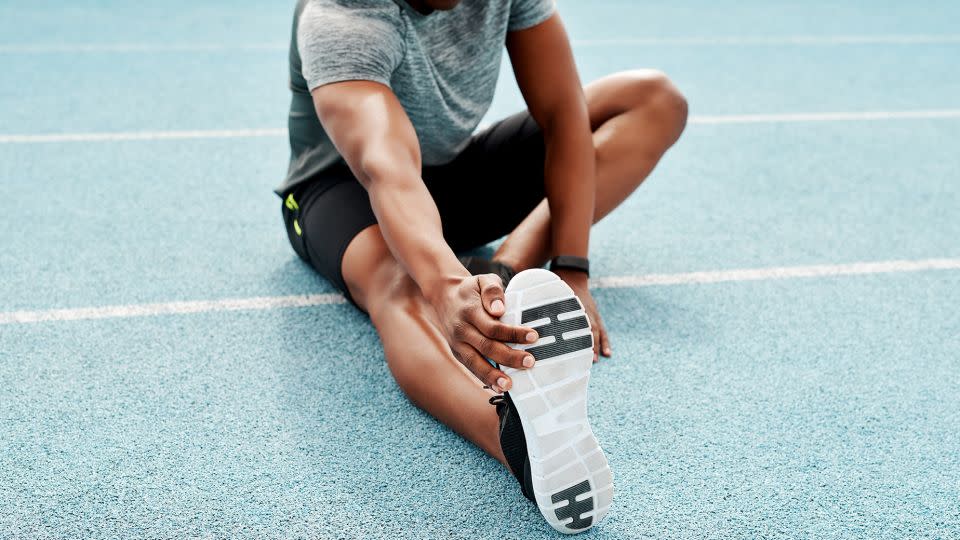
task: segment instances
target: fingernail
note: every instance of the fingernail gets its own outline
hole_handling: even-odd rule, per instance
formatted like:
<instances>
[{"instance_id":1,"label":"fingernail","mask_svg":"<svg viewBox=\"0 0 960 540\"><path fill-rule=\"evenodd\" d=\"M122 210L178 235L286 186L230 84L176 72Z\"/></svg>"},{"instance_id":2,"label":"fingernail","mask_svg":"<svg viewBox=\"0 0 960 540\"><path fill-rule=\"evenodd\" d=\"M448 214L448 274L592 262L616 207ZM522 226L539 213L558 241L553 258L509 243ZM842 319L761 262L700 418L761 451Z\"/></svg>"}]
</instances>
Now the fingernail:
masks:
<instances>
[{"instance_id":1,"label":"fingernail","mask_svg":"<svg viewBox=\"0 0 960 540\"><path fill-rule=\"evenodd\" d=\"M504 304L501 300L497 299L495 299L491 304L491 309L494 311L500 311L504 309Z\"/></svg>"},{"instance_id":2,"label":"fingernail","mask_svg":"<svg viewBox=\"0 0 960 540\"><path fill-rule=\"evenodd\" d=\"M534 366L535 361L533 357L531 356L526 356L525 358L524 356L522 363L524 367L529 368Z\"/></svg>"},{"instance_id":3,"label":"fingernail","mask_svg":"<svg viewBox=\"0 0 960 540\"><path fill-rule=\"evenodd\" d=\"M527 333L526 338L527 342L532 343L537 341L538 340L538 336L536 332L531 332Z\"/></svg>"},{"instance_id":4,"label":"fingernail","mask_svg":"<svg viewBox=\"0 0 960 540\"><path fill-rule=\"evenodd\" d=\"M497 384L500 388L503 391L507 391L509 388L509 381L505 378L502 377L497 379Z\"/></svg>"},{"instance_id":5,"label":"fingernail","mask_svg":"<svg viewBox=\"0 0 960 540\"><path fill-rule=\"evenodd\" d=\"M604 349L604 354L608 356L610 356L612 353L612 349L608 347Z\"/></svg>"}]
</instances>

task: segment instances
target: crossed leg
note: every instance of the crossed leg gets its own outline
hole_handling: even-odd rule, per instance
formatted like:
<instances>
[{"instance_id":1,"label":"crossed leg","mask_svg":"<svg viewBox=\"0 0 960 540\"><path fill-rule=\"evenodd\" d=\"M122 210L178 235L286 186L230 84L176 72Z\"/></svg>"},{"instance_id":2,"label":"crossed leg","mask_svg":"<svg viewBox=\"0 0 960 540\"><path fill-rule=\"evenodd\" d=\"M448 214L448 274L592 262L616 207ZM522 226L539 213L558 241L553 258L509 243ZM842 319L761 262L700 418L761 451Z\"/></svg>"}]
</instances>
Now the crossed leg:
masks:
<instances>
[{"instance_id":1,"label":"crossed leg","mask_svg":"<svg viewBox=\"0 0 960 540\"><path fill-rule=\"evenodd\" d=\"M498 417L487 401L493 394L454 357L443 336L435 313L416 285L390 253L378 226L374 225L359 233L349 245L343 258L342 273L353 298L369 315L382 341L388 365L399 386L412 402L505 464L498 437ZM685 125L687 114L686 102L669 80L659 72L645 70L619 73L590 84L585 89L597 159L595 221L606 216L633 192L650 173L664 153L679 137ZM549 208L544 200L509 236L494 257L519 269L538 266L551 257Z\"/></svg>"},{"instance_id":2,"label":"crossed leg","mask_svg":"<svg viewBox=\"0 0 960 540\"><path fill-rule=\"evenodd\" d=\"M623 202L650 174L663 155L677 140L685 127L687 116L687 105L684 98L664 75L656 71L639 70L611 75L587 86L585 92L596 154L596 190L594 223L599 221ZM541 266L553 256L550 245L550 210L545 199L507 238L493 257L519 271Z\"/></svg>"}]
</instances>

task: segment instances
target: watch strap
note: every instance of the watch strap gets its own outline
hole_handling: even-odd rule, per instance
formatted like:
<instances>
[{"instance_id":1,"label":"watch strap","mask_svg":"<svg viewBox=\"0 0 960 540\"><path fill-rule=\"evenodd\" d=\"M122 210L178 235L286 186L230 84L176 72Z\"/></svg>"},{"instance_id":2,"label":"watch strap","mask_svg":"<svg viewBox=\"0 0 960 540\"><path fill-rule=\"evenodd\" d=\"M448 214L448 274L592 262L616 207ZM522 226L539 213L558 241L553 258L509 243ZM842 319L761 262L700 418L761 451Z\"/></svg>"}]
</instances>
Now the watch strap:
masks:
<instances>
[{"instance_id":1,"label":"watch strap","mask_svg":"<svg viewBox=\"0 0 960 540\"><path fill-rule=\"evenodd\" d=\"M549 268L552 272L559 269L566 270L570 270L582 272L589 276L589 261L587 258L567 255L561 255L556 257L555 257L550 261Z\"/></svg>"}]
</instances>

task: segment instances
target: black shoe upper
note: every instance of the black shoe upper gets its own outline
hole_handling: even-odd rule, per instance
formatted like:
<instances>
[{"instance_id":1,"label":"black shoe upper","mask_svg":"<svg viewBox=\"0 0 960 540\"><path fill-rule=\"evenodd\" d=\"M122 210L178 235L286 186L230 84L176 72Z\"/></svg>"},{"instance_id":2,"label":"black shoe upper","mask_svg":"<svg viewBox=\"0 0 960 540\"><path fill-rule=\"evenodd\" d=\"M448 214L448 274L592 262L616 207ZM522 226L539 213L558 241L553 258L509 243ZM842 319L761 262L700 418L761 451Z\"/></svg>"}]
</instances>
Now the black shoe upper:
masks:
<instances>
[{"instance_id":1,"label":"black shoe upper","mask_svg":"<svg viewBox=\"0 0 960 540\"><path fill-rule=\"evenodd\" d=\"M500 421L499 431L501 447L510 469L520 484L523 495L531 501L535 501L532 483L528 453L521 421L514 405L508 393L492 397L489 402L495 405Z\"/></svg>"},{"instance_id":2,"label":"black shoe upper","mask_svg":"<svg viewBox=\"0 0 960 540\"><path fill-rule=\"evenodd\" d=\"M492 274L498 275L502 280L504 288L516 273L514 269L507 265L500 262L480 257L470 256L460 257L461 262L471 275Z\"/></svg>"},{"instance_id":3,"label":"black shoe upper","mask_svg":"<svg viewBox=\"0 0 960 540\"><path fill-rule=\"evenodd\" d=\"M496 406L496 410L499 417L499 436L502 450L512 473L517 479L521 487L521 491L526 498L535 501L532 484L529 460L522 424L515 407L508 393L491 397L490 403ZM460 257L461 262L472 275L487 274L494 274L500 276L505 288L516 273L514 269L507 265L499 262L479 257Z\"/></svg>"}]
</instances>

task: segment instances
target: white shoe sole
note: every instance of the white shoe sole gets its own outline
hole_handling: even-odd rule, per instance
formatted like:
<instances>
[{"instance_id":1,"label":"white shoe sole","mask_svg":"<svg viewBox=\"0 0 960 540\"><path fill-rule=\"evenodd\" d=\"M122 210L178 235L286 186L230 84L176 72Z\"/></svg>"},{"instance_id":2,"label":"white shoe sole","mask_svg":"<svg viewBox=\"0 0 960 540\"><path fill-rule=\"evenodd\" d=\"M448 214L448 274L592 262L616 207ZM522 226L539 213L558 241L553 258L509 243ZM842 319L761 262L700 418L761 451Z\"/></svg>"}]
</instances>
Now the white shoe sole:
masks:
<instances>
[{"instance_id":1,"label":"white shoe sole","mask_svg":"<svg viewBox=\"0 0 960 540\"><path fill-rule=\"evenodd\" d=\"M500 368L514 381L509 394L519 414L526 441L536 502L543 516L555 530L569 534L581 532L600 522L606 514L614 496L612 477L607 460L590 427L587 416L587 390L593 355L592 330L582 305L568 285L553 273L541 268L521 272L512 278L505 292L506 313L501 319L505 324L526 326L538 330L541 338L533 345L511 345L518 349L530 350L537 360L536 365L529 369Z\"/></svg>"}]
</instances>

